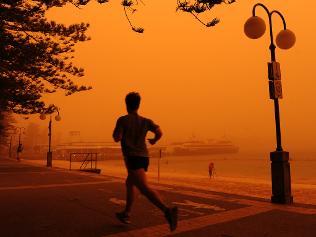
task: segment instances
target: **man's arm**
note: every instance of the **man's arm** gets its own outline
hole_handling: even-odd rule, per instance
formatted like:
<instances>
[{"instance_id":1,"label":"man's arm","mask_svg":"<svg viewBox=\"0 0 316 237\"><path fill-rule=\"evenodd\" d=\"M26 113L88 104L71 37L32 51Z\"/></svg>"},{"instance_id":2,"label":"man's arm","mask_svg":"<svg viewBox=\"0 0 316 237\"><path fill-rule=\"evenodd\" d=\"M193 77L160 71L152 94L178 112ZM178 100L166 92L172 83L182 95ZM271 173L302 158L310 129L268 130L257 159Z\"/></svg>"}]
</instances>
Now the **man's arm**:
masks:
<instances>
[{"instance_id":1,"label":"man's arm","mask_svg":"<svg viewBox=\"0 0 316 237\"><path fill-rule=\"evenodd\" d=\"M149 139L148 140L151 145L154 145L162 136L162 132L159 126L158 128L157 128L152 132L156 135L154 136L156 137Z\"/></svg>"},{"instance_id":2,"label":"man's arm","mask_svg":"<svg viewBox=\"0 0 316 237\"><path fill-rule=\"evenodd\" d=\"M118 142L122 140L123 132L123 127L122 127L120 119L118 119L114 130L112 136L115 142Z\"/></svg>"},{"instance_id":3,"label":"man's arm","mask_svg":"<svg viewBox=\"0 0 316 237\"><path fill-rule=\"evenodd\" d=\"M120 133L113 133L113 138L115 142L118 142L122 140L122 134Z\"/></svg>"}]
</instances>

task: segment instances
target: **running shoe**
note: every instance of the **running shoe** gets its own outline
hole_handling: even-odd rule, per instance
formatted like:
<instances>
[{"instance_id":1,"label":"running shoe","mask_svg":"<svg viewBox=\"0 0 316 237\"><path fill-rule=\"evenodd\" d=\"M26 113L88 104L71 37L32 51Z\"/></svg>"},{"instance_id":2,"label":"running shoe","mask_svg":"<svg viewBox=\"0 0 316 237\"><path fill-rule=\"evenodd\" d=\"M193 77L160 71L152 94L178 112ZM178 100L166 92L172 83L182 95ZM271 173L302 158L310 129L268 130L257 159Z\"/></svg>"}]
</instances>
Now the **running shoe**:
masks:
<instances>
[{"instance_id":1,"label":"running shoe","mask_svg":"<svg viewBox=\"0 0 316 237\"><path fill-rule=\"evenodd\" d=\"M176 207L171 207L173 208L168 208L165 212L165 217L167 220L169 224L170 230L170 231L174 231L177 227L178 212L178 208Z\"/></svg>"},{"instance_id":2,"label":"running shoe","mask_svg":"<svg viewBox=\"0 0 316 237\"><path fill-rule=\"evenodd\" d=\"M125 224L129 224L131 223L130 218L130 216L124 212L119 212L121 213L116 213L116 216L118 220Z\"/></svg>"}]
</instances>

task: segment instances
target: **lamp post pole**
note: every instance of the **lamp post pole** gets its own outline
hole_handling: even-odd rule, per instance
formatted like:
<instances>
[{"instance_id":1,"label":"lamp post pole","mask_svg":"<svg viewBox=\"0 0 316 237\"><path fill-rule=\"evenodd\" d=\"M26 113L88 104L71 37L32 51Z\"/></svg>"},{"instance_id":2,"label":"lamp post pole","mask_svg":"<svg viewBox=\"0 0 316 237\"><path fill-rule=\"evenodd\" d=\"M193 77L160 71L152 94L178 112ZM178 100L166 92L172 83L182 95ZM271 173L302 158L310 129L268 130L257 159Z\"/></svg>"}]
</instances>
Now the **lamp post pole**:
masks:
<instances>
[{"instance_id":1,"label":"lamp post pole","mask_svg":"<svg viewBox=\"0 0 316 237\"><path fill-rule=\"evenodd\" d=\"M18 140L17 155L17 160L20 161L19 153L21 153L23 149L21 141L21 137L22 129L26 129L23 127L19 127L16 129L19 129L19 136ZM10 148L11 146L11 140L10 142Z\"/></svg>"},{"instance_id":2,"label":"lamp post pole","mask_svg":"<svg viewBox=\"0 0 316 237\"><path fill-rule=\"evenodd\" d=\"M47 167L52 167L52 156L51 145L52 129L52 119L50 114L50 118L48 128L48 138L49 142L48 145L47 160Z\"/></svg>"},{"instance_id":3,"label":"lamp post pole","mask_svg":"<svg viewBox=\"0 0 316 237\"><path fill-rule=\"evenodd\" d=\"M271 60L268 64L268 73L269 83L270 99L272 99L274 103L274 111L276 135L276 150L270 153L272 186L272 192L271 203L289 204L293 203L293 197L291 193L291 181L289 157L289 152L283 150L282 145L280 119L279 99L283 98L282 90L280 64L276 60L276 46L274 42L273 29L272 16L276 14L282 19L283 25L283 31L281 31L277 37L277 44L280 48L287 49L293 46L295 42L295 36L291 31L287 30L285 20L283 16L280 12L275 10L271 11L264 5L260 3L254 5L252 12L252 17L245 23L245 33L249 38L256 39L262 36L265 31L265 24L263 20L255 15L257 7L262 7L268 15L269 21L270 44L269 48L271 56Z\"/></svg>"},{"instance_id":4,"label":"lamp post pole","mask_svg":"<svg viewBox=\"0 0 316 237\"><path fill-rule=\"evenodd\" d=\"M270 43L269 50L270 48L271 61L272 65L277 62L276 61L276 52L275 54L276 47L274 43L273 29L272 18L273 14L277 14L281 17L283 24L284 30L286 30L286 24L285 20L283 16L280 12L275 10L271 12L270 12L266 6L260 3L257 3L253 8L253 16L256 16L255 12L257 7L262 7L267 12L269 20ZM276 136L277 146L276 151L283 151L282 144L281 134L280 121L280 117L279 100L278 96L274 96L273 100L274 100L275 121L276 127ZM278 67L278 73L280 78L275 78L271 74L272 78L269 74L269 80L270 78L273 80L272 81L281 79L280 71ZM280 98L282 98L282 95L280 95ZM269 71L270 73L270 68Z\"/></svg>"},{"instance_id":5,"label":"lamp post pole","mask_svg":"<svg viewBox=\"0 0 316 237\"><path fill-rule=\"evenodd\" d=\"M52 115L50 114L49 122L48 127L48 145L47 160L47 167L52 167L52 160L53 156L51 147L52 133ZM59 113L55 116L55 120L57 121L60 121L61 119L58 108L57 109L57 113ZM40 118L41 120L45 120L46 119L46 115L45 114L41 114Z\"/></svg>"}]
</instances>

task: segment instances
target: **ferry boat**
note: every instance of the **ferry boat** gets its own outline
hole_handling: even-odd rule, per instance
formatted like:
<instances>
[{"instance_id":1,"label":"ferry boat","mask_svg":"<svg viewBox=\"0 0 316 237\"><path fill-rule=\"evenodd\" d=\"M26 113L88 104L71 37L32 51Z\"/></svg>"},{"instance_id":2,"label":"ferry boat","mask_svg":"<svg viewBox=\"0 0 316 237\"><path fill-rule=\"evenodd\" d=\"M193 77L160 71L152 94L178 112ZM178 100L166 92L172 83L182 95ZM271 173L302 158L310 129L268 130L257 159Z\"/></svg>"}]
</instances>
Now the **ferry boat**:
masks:
<instances>
[{"instance_id":1,"label":"ferry boat","mask_svg":"<svg viewBox=\"0 0 316 237\"><path fill-rule=\"evenodd\" d=\"M213 139L209 139L205 141L199 140L191 140L184 142L173 143L168 146L167 152L169 155L178 156L203 155L220 154L234 153L236 153L239 151L239 147L235 145L230 141L226 139L218 140Z\"/></svg>"}]
</instances>

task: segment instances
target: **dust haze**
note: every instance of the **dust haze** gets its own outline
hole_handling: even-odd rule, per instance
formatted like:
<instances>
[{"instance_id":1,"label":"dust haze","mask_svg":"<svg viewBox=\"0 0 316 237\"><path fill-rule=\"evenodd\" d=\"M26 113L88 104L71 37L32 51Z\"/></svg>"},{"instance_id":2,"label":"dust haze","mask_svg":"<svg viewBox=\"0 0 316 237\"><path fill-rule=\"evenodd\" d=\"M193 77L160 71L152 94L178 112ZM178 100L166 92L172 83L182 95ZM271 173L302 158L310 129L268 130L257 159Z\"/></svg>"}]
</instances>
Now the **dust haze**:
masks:
<instances>
[{"instance_id":1,"label":"dust haze","mask_svg":"<svg viewBox=\"0 0 316 237\"><path fill-rule=\"evenodd\" d=\"M197 139L220 138L225 137L239 146L241 150L269 151L275 149L275 134L273 104L269 99L267 70L269 38L267 33L263 38L254 41L244 37L243 24L251 15L251 8L256 1L239 1L229 7L219 7L210 15L202 16L208 19L215 16L221 18L221 23L213 28L206 28L199 24L187 14L175 12L175 1L147 1L146 7L140 9L134 17L135 23L144 27L145 31L143 35L136 34L130 30L119 2L113 1L103 7L94 2L81 10L71 6L51 10L47 17L61 23L88 22L92 25L88 32L92 40L81 44L77 47L75 63L85 68L86 76L76 81L79 84L91 85L94 89L67 97L60 93L46 96L45 100L60 107L62 121L53 123L53 131L61 143L69 138L69 131L80 131L81 139L87 141L111 141L111 135L117 117L126 113L124 101L125 95L131 91L138 91L142 97L140 114L153 118L155 122L161 126L164 136L161 142L166 144L173 141L185 140L194 135ZM315 59L316 51L316 34L314 30L306 30L316 24L313 11L316 7L316 1L309 0L302 5L293 0L287 1L263 1L267 6L279 9L286 17L288 28L296 32L297 42L293 49L286 51L277 49L277 59L281 64L284 98L280 103L281 109L281 121L284 149L292 151L315 151L316 143L314 138L316 133L315 93L316 83ZM19 123L26 127L31 123L37 123L42 133L49 122L40 120L38 115L33 115L27 120L20 119ZM281 30L281 21L276 17L274 24L275 31ZM261 10L257 13L267 20L265 14Z\"/></svg>"}]
</instances>

